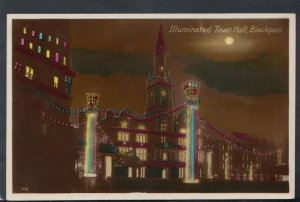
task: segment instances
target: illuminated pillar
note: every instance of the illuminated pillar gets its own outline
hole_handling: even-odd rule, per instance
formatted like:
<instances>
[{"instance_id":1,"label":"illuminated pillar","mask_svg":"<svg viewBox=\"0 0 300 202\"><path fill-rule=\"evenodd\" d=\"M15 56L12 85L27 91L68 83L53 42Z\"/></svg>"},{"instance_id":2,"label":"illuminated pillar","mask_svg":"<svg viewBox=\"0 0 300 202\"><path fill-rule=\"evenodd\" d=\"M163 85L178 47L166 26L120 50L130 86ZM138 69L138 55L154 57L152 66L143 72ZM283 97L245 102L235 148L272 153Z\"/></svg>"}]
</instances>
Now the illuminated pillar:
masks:
<instances>
[{"instance_id":1,"label":"illuminated pillar","mask_svg":"<svg viewBox=\"0 0 300 202\"><path fill-rule=\"evenodd\" d=\"M85 162L84 177L96 177L96 157L97 137L97 118L96 105L98 101L99 95L94 93L87 93L86 95L88 103L88 107L89 111L86 114L87 119L86 120L86 136L85 157Z\"/></svg>"},{"instance_id":2,"label":"illuminated pillar","mask_svg":"<svg viewBox=\"0 0 300 202\"><path fill-rule=\"evenodd\" d=\"M253 165L251 161L249 171L249 181L253 181Z\"/></svg>"},{"instance_id":3,"label":"illuminated pillar","mask_svg":"<svg viewBox=\"0 0 300 202\"><path fill-rule=\"evenodd\" d=\"M227 152L225 155L225 161L224 170L225 174L224 172L225 180L229 180L230 179L229 176L230 173L229 168L230 170L229 163L229 155Z\"/></svg>"},{"instance_id":4,"label":"illuminated pillar","mask_svg":"<svg viewBox=\"0 0 300 202\"><path fill-rule=\"evenodd\" d=\"M212 169L212 161L213 151L209 150L207 153L207 178L213 178Z\"/></svg>"},{"instance_id":5,"label":"illuminated pillar","mask_svg":"<svg viewBox=\"0 0 300 202\"><path fill-rule=\"evenodd\" d=\"M199 96L200 83L195 81L187 81L182 84L182 89L184 90L186 97L187 114L186 121L186 159L185 174L184 183L199 183L198 168L198 148L199 118L198 110L199 108L199 101L198 94Z\"/></svg>"}]
</instances>

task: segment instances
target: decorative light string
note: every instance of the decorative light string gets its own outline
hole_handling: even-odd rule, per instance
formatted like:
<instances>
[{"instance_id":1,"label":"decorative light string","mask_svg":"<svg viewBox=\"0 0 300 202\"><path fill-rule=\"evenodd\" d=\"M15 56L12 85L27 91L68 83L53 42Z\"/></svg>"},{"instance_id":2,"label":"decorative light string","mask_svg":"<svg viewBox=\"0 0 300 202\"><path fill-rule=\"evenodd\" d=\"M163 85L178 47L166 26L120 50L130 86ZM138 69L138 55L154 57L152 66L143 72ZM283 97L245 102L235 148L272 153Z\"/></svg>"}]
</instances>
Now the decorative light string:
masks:
<instances>
[{"instance_id":1,"label":"decorative light string","mask_svg":"<svg viewBox=\"0 0 300 202\"><path fill-rule=\"evenodd\" d=\"M276 152L277 151L265 152L259 152L251 150L245 146L237 142L233 142L235 141L227 135L223 133L213 126L204 120L205 119L200 118L200 119L205 126L212 134L217 136L219 137L226 142L234 146L237 150L245 152L255 154L253 155L264 156L271 156L275 154Z\"/></svg>"},{"instance_id":2,"label":"decorative light string","mask_svg":"<svg viewBox=\"0 0 300 202\"><path fill-rule=\"evenodd\" d=\"M175 112L183 108L186 104L185 102L169 111L157 111L152 113L144 114L140 115L131 113L129 110L125 109L118 111L110 108L106 108L96 109L97 112L105 112L105 117L101 118L101 122L107 120L108 113L112 113L114 118L119 118L122 116L126 116L132 120L139 121L146 121L155 120L161 117L166 116ZM238 150L254 154L260 156L268 156L275 155L276 151L267 152L263 152L253 151L249 149L245 146L233 140L227 135L226 135L210 124L203 119L201 117L199 121L202 121L208 130L209 130L215 135L219 137L226 142L234 146ZM37 89L16 88L15 91L23 93L35 93L41 96L45 100L46 100L49 105L55 108L59 111L69 114L77 114L90 112L88 108L77 110L69 110L64 108L60 106L41 91ZM26 104L34 106L39 107L41 111L45 114L45 117L55 123L67 126L76 128L87 124L85 123L78 123L66 122L56 119L47 113L42 107L40 103L21 103ZM16 104L21 104L20 102Z\"/></svg>"},{"instance_id":3,"label":"decorative light string","mask_svg":"<svg viewBox=\"0 0 300 202\"><path fill-rule=\"evenodd\" d=\"M82 109L72 110L67 109L63 107L56 102L54 101L48 96L40 90L32 88L33 89L23 88L15 88L16 93L17 92L24 93L34 93L38 95L44 99L48 104L50 106L61 112L68 114L76 114L87 113L93 111L94 113L95 109L98 112L104 112L106 113L105 117L109 113L113 113L114 118L120 118L122 115L130 118L133 120L138 120L142 121L151 120L155 119L155 117L160 117L162 112L158 110L152 112L141 114L136 114L132 112L127 109L122 109L121 111L117 111L111 108L104 108L90 109L87 107ZM175 108L171 111L175 110L175 111L180 109L180 108L184 106L184 104L179 108ZM169 115L167 111L163 116ZM153 117L156 113L158 115L154 117Z\"/></svg>"}]
</instances>

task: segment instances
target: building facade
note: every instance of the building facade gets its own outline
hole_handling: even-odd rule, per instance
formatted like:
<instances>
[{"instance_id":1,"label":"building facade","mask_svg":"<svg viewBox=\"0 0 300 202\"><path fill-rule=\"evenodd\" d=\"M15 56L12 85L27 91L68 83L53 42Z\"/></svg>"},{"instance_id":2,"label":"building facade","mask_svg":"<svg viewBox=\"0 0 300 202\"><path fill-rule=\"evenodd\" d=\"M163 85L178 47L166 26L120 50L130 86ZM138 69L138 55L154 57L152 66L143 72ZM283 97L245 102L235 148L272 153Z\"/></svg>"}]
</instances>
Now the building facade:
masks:
<instances>
[{"instance_id":1,"label":"building facade","mask_svg":"<svg viewBox=\"0 0 300 202\"><path fill-rule=\"evenodd\" d=\"M73 128L62 124L57 123L53 116L61 123L70 123L68 111L72 100L70 96L72 88L72 81L76 74L71 68L71 56L69 26L68 22L55 20L13 20L13 40L12 44L13 50L12 65L13 117L12 123L13 129L13 192L69 192L75 179L74 164L76 156L76 140L73 134Z\"/></svg>"},{"instance_id":2,"label":"building facade","mask_svg":"<svg viewBox=\"0 0 300 202\"><path fill-rule=\"evenodd\" d=\"M265 140L258 139L244 133L225 134L199 117L197 111L199 107L199 103L197 91L200 86L199 82L187 82L182 86L187 98L186 103L174 107L174 85L171 74L166 65L166 52L167 48L161 25L160 26L154 49L154 61L153 72L148 74L146 82L146 99L145 114L137 115L127 110L123 110L118 112L111 109L95 109L98 113L97 120L97 151L94 158L96 162L96 177L102 180L110 180L116 177L136 178L167 179L181 180L185 182L198 182L204 180L264 181L269 180L278 180L275 176L274 168L280 164L281 155L277 154L277 146ZM85 135L87 118L86 113L81 113L77 130L79 157L76 162L76 171L79 178L84 178L85 166L85 148L87 144Z\"/></svg>"}]
</instances>

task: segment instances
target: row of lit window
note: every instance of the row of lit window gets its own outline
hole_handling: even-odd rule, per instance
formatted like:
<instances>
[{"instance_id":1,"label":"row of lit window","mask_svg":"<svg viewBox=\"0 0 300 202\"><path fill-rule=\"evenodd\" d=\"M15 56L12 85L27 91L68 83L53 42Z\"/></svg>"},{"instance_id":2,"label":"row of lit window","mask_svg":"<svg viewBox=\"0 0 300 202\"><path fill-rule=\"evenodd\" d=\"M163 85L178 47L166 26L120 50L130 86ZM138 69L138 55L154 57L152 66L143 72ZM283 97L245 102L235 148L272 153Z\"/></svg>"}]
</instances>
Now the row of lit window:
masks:
<instances>
[{"instance_id":1,"label":"row of lit window","mask_svg":"<svg viewBox=\"0 0 300 202\"><path fill-rule=\"evenodd\" d=\"M55 55L54 60L55 58L55 62L59 63L61 62L60 53L56 52ZM48 48L45 53L45 56L48 58L52 57L51 56L51 52ZM42 48L39 44L37 47L37 52L40 54L42 54ZM62 64L65 65L67 64L67 60L66 56L63 56ZM33 50L34 46L33 48L33 43L31 42L30 41L28 45L29 49ZM21 38L21 46L25 46L25 39L23 38Z\"/></svg>"},{"instance_id":2,"label":"row of lit window","mask_svg":"<svg viewBox=\"0 0 300 202\"><path fill-rule=\"evenodd\" d=\"M141 148L136 148L136 156L142 161L146 161L147 159L147 149Z\"/></svg>"},{"instance_id":3,"label":"row of lit window","mask_svg":"<svg viewBox=\"0 0 300 202\"><path fill-rule=\"evenodd\" d=\"M178 144L181 145L186 145L186 139L184 138L179 138L178 140Z\"/></svg>"},{"instance_id":4,"label":"row of lit window","mask_svg":"<svg viewBox=\"0 0 300 202\"><path fill-rule=\"evenodd\" d=\"M230 150L234 149L233 148L231 145L227 145L227 149ZM224 143L222 148L224 149L222 150L225 150L226 146Z\"/></svg>"},{"instance_id":5,"label":"row of lit window","mask_svg":"<svg viewBox=\"0 0 300 202\"><path fill-rule=\"evenodd\" d=\"M25 66L25 77L31 80L33 79L34 74L34 70L33 68L29 66ZM65 81L67 85L66 86L66 91L69 95L70 94L71 86L71 78L66 76L65 77ZM58 88L59 82L59 78L58 76L54 76L53 79L53 86L54 88ZM17 67L22 66L20 63L16 63Z\"/></svg>"},{"instance_id":6,"label":"row of lit window","mask_svg":"<svg viewBox=\"0 0 300 202\"><path fill-rule=\"evenodd\" d=\"M39 32L38 37L40 40L44 40L44 34L41 32ZM56 37L55 40L55 44L58 45L60 44L60 40L59 37ZM37 35L35 30L32 30L31 32L31 36L34 37ZM49 34L47 38L48 42L51 42L52 40L52 36L50 35ZM26 35L27 33L27 28L25 27L23 27L23 34ZM63 43L63 47L66 48L67 48L67 43L65 40Z\"/></svg>"},{"instance_id":7,"label":"row of lit window","mask_svg":"<svg viewBox=\"0 0 300 202\"><path fill-rule=\"evenodd\" d=\"M26 66L25 73L25 77L31 80L33 79L34 71L34 69L28 66ZM54 76L53 79L53 86L54 88L58 88L58 84L59 80L57 76Z\"/></svg>"},{"instance_id":8,"label":"row of lit window","mask_svg":"<svg viewBox=\"0 0 300 202\"><path fill-rule=\"evenodd\" d=\"M228 155L230 159L231 161L232 159L232 154L228 154ZM225 154L223 152L223 160L225 160Z\"/></svg>"},{"instance_id":9,"label":"row of lit window","mask_svg":"<svg viewBox=\"0 0 300 202\"><path fill-rule=\"evenodd\" d=\"M233 168L233 164L228 164L228 168L232 170ZM225 169L225 164L223 162L222 168Z\"/></svg>"},{"instance_id":10,"label":"row of lit window","mask_svg":"<svg viewBox=\"0 0 300 202\"><path fill-rule=\"evenodd\" d=\"M129 133L125 132L119 132L118 135L118 141L122 141L124 142L129 141L130 137L129 138ZM147 143L147 135L145 134L136 134L136 142L143 143Z\"/></svg>"},{"instance_id":11,"label":"row of lit window","mask_svg":"<svg viewBox=\"0 0 300 202\"><path fill-rule=\"evenodd\" d=\"M146 161L147 159L147 149L141 148L136 148L136 156L142 161ZM119 151L121 154L125 154L125 153L129 152L129 148L128 147L124 147L120 146L119 148L118 146Z\"/></svg>"}]
</instances>

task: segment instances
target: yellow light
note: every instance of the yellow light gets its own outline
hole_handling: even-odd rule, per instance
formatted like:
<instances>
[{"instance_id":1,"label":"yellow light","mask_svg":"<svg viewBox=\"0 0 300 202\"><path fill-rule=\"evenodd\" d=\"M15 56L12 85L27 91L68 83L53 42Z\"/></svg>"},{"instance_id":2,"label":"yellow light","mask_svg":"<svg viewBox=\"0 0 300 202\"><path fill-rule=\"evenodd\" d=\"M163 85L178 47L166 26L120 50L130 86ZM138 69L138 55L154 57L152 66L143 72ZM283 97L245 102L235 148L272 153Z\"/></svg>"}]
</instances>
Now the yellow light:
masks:
<instances>
[{"instance_id":1,"label":"yellow light","mask_svg":"<svg viewBox=\"0 0 300 202\"><path fill-rule=\"evenodd\" d=\"M58 88L58 86L59 78L56 76L54 76L54 87L57 88Z\"/></svg>"},{"instance_id":2,"label":"yellow light","mask_svg":"<svg viewBox=\"0 0 300 202\"><path fill-rule=\"evenodd\" d=\"M31 41L29 44L29 48L32 49L33 49L33 43Z\"/></svg>"},{"instance_id":3,"label":"yellow light","mask_svg":"<svg viewBox=\"0 0 300 202\"><path fill-rule=\"evenodd\" d=\"M46 53L46 57L49 58L50 58L50 50L47 50Z\"/></svg>"},{"instance_id":4,"label":"yellow light","mask_svg":"<svg viewBox=\"0 0 300 202\"><path fill-rule=\"evenodd\" d=\"M33 79L33 75L34 71L33 68L32 68L28 66L26 66L25 77L32 80Z\"/></svg>"},{"instance_id":5,"label":"yellow light","mask_svg":"<svg viewBox=\"0 0 300 202\"><path fill-rule=\"evenodd\" d=\"M27 28L25 27L23 27L23 34L26 34L27 32Z\"/></svg>"},{"instance_id":6,"label":"yellow light","mask_svg":"<svg viewBox=\"0 0 300 202\"><path fill-rule=\"evenodd\" d=\"M66 65L67 61L66 57L64 55L63 60L63 65Z\"/></svg>"},{"instance_id":7,"label":"yellow light","mask_svg":"<svg viewBox=\"0 0 300 202\"><path fill-rule=\"evenodd\" d=\"M231 45L234 43L234 39L230 36L227 36L224 41L226 45L230 46Z\"/></svg>"}]
</instances>

